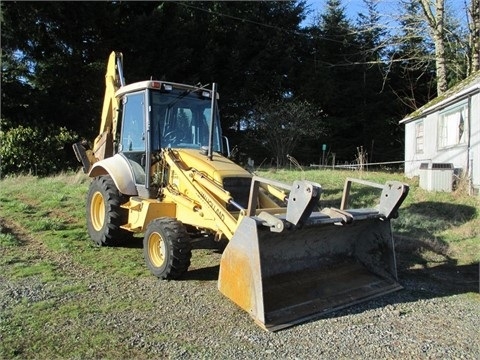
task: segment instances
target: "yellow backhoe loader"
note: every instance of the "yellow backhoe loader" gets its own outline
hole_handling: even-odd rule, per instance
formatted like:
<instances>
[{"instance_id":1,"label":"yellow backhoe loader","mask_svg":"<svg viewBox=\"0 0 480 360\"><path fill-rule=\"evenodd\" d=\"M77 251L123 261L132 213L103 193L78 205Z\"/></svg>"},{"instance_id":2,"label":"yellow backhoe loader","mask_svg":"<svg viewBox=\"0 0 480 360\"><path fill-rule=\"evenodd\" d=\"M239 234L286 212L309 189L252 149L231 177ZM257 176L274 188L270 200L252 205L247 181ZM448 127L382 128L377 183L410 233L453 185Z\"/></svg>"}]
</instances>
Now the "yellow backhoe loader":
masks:
<instances>
[{"instance_id":1,"label":"yellow backhoe loader","mask_svg":"<svg viewBox=\"0 0 480 360\"><path fill-rule=\"evenodd\" d=\"M86 212L88 233L97 245L114 245L132 238L133 233L142 233L144 258L150 271L160 279L177 279L188 270L192 252L192 241L203 236L228 240L220 262L218 285L220 291L252 316L263 329L275 331L338 309L401 289L397 279L395 256L390 220L395 217L408 191L408 185L392 181L383 185L347 178L340 208L319 208L319 199L323 188L319 184L304 180L287 184L255 176L229 159L228 140L222 137L217 105L218 95L215 82L210 88L153 80L124 84L121 53L112 52L107 65L105 95L100 130L91 149L86 142L76 143L73 148L86 173L93 178L87 196ZM379 187L381 192L377 207L366 209L348 209L348 197L352 182Z\"/></svg>"}]
</instances>

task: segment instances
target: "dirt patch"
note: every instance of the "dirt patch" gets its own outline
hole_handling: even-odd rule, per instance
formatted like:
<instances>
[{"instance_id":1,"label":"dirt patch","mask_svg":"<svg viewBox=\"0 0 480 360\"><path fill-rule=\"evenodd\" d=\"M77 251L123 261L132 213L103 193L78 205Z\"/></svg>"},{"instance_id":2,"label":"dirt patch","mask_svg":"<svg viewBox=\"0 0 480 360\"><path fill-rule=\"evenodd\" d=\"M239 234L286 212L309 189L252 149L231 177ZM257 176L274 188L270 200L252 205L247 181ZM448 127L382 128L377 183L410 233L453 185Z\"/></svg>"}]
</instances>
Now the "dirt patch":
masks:
<instances>
[{"instance_id":1,"label":"dirt patch","mask_svg":"<svg viewBox=\"0 0 480 360\"><path fill-rule=\"evenodd\" d=\"M63 272L71 276L79 276L80 272L84 274L88 273L93 274L91 270L81 266L73 261L71 257L67 254L50 250L37 238L31 235L19 224L9 219L0 218L0 233L10 234L14 237L24 253L35 254L29 257L29 261L32 262L39 260L47 260L51 262Z\"/></svg>"}]
</instances>

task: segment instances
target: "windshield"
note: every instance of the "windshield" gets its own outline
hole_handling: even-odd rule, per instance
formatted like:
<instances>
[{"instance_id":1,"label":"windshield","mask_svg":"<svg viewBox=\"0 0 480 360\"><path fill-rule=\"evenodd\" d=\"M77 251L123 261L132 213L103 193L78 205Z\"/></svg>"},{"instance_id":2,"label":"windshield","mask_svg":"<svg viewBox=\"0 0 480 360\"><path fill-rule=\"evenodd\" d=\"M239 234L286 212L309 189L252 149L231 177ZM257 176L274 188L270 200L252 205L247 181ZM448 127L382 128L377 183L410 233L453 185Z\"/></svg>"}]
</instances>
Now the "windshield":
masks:
<instances>
[{"instance_id":1,"label":"windshield","mask_svg":"<svg viewBox=\"0 0 480 360\"><path fill-rule=\"evenodd\" d=\"M182 90L173 90L168 93L157 91L151 91L150 103L151 107L151 113L152 151L156 151L163 147L182 148L199 148L209 145L209 125L211 117L211 99L203 96L196 92L190 92ZM218 114L216 114L213 142L213 151L221 152L220 131L220 125L218 119Z\"/></svg>"}]
</instances>

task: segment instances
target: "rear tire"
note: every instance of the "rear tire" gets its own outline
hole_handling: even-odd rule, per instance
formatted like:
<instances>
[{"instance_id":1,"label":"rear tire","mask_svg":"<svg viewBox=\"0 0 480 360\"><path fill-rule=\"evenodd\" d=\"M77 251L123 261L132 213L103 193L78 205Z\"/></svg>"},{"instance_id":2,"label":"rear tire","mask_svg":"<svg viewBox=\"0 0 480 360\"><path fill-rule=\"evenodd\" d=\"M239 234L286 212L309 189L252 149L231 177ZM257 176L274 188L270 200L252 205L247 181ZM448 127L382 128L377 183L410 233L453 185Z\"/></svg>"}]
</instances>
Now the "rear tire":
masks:
<instances>
[{"instance_id":1,"label":"rear tire","mask_svg":"<svg viewBox=\"0 0 480 360\"><path fill-rule=\"evenodd\" d=\"M121 204L127 202L128 198L119 192L113 180L110 176L101 176L93 179L90 185L87 197L86 207L87 227L89 234L94 243L100 246L107 246L118 245L122 243L126 240L132 238L133 234L130 232L119 227L126 224L128 219L128 210L120 207Z\"/></svg>"},{"instance_id":2,"label":"rear tire","mask_svg":"<svg viewBox=\"0 0 480 360\"><path fill-rule=\"evenodd\" d=\"M190 265L191 253L191 247L190 238L186 231L185 226L180 222L172 218L165 217L154 220L148 224L143 241L143 249L145 261L148 268L152 274L162 279L179 279L187 270Z\"/></svg>"}]
</instances>

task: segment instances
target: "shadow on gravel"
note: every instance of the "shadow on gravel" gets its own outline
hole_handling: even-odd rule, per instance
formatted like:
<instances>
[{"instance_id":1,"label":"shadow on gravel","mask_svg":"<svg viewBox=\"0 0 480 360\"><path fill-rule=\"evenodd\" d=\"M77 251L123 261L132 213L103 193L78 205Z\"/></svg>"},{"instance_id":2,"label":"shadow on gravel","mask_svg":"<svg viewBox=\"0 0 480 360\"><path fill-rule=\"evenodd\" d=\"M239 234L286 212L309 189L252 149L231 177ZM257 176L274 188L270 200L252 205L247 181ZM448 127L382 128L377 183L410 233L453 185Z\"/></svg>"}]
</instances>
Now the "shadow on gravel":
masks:
<instances>
[{"instance_id":1,"label":"shadow on gravel","mask_svg":"<svg viewBox=\"0 0 480 360\"><path fill-rule=\"evenodd\" d=\"M199 280L202 281L215 281L218 279L219 273L219 264L214 266L207 267L195 269L189 269L182 277L179 281Z\"/></svg>"},{"instance_id":2,"label":"shadow on gravel","mask_svg":"<svg viewBox=\"0 0 480 360\"><path fill-rule=\"evenodd\" d=\"M219 253L223 252L223 251L228 244L228 240L222 240L218 242L213 239L213 237L210 236L206 237L200 238L193 240L192 244L192 248L193 250L198 249L210 249L217 250Z\"/></svg>"},{"instance_id":3,"label":"shadow on gravel","mask_svg":"<svg viewBox=\"0 0 480 360\"><path fill-rule=\"evenodd\" d=\"M212 266L207 266L199 268L190 269L184 274L180 280L185 281L191 280L210 281L215 281L218 279L220 266L219 264ZM205 237L203 238L199 238L193 241L192 246L192 251L201 249L208 250L213 250L214 253L221 254L228 243L226 239L219 242L214 241L212 237ZM209 254L204 256L210 256Z\"/></svg>"},{"instance_id":4,"label":"shadow on gravel","mask_svg":"<svg viewBox=\"0 0 480 360\"><path fill-rule=\"evenodd\" d=\"M143 247L143 238L139 238L135 237L132 239L130 239L119 244L113 245L113 247L116 247L130 249L142 249Z\"/></svg>"},{"instance_id":5,"label":"shadow on gravel","mask_svg":"<svg viewBox=\"0 0 480 360\"><path fill-rule=\"evenodd\" d=\"M321 315L307 322L314 322L323 319L331 319L351 315L359 314L372 310L383 309L397 316L403 316L401 308L395 307L400 304L415 303L421 300L425 300L445 297L467 293L479 293L479 273L480 269L479 264L474 264L457 266L450 264L443 264L432 268L424 269L399 269L399 282L404 288L404 289L361 303Z\"/></svg>"},{"instance_id":6,"label":"shadow on gravel","mask_svg":"<svg viewBox=\"0 0 480 360\"><path fill-rule=\"evenodd\" d=\"M425 297L425 294L431 294L427 297L448 296L470 292L475 292L480 293L480 265L477 263L460 265L457 260L449 256L448 245L439 241L438 243L434 240L417 240L409 238L401 237L399 242L397 242L397 265L399 281L406 290L417 291L421 292Z\"/></svg>"},{"instance_id":7,"label":"shadow on gravel","mask_svg":"<svg viewBox=\"0 0 480 360\"><path fill-rule=\"evenodd\" d=\"M459 294L471 292L475 293L480 293L480 287L479 276L480 268L479 264L459 265L454 265L450 263L439 265L427 268L417 268L400 270L399 274L400 282L407 291L417 292L427 297L449 296Z\"/></svg>"}]
</instances>

